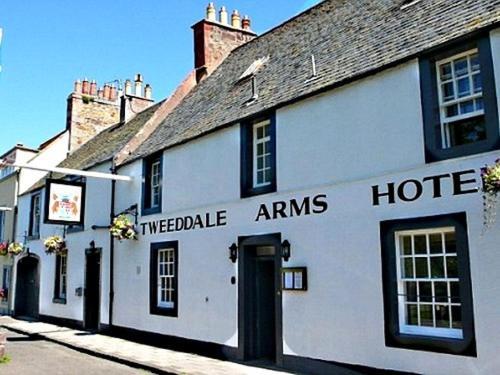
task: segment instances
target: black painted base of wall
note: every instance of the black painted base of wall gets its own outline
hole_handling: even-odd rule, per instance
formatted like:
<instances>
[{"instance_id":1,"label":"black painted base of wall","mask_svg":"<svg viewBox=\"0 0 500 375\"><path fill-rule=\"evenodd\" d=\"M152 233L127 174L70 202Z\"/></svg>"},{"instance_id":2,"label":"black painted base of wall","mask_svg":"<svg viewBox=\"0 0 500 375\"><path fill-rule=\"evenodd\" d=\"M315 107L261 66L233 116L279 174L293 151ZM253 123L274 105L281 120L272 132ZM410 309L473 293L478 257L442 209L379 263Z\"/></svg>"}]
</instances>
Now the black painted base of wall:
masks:
<instances>
[{"instance_id":1,"label":"black painted base of wall","mask_svg":"<svg viewBox=\"0 0 500 375\"><path fill-rule=\"evenodd\" d=\"M224 345L156 333L118 326L114 326L110 327L105 324L100 324L99 332L103 334L128 340L134 342L177 351L197 354L216 359L227 360L242 363L239 359L238 354L238 349ZM289 355L284 355L283 360L283 369L295 372L301 372L314 375L337 374L343 375L370 374L378 375L381 374L411 374L407 372L401 372L390 370L378 369L365 366L347 364ZM80 330L83 329L83 322L81 321L45 315L40 315L39 320L45 322Z\"/></svg>"}]
</instances>

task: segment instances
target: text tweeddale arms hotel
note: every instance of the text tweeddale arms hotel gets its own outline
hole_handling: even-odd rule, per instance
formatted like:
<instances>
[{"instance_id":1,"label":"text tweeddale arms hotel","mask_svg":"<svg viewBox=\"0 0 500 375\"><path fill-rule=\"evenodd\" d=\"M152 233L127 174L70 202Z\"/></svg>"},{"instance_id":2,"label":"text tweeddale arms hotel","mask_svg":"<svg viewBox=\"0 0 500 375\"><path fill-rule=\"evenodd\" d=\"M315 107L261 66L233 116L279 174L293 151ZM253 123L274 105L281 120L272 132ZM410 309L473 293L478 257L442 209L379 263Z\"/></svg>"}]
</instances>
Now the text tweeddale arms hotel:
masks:
<instances>
[{"instance_id":1,"label":"text tweeddale arms hotel","mask_svg":"<svg viewBox=\"0 0 500 375\"><path fill-rule=\"evenodd\" d=\"M436 374L500 373L500 326L498 288L500 281L500 222L484 228L481 168L499 158L500 36L500 0L345 1L327 0L260 36L253 34L249 18L208 7L206 18L194 25L195 67L171 96L155 105L142 88L142 76L137 79L139 96L129 87L112 99L116 114L92 139L82 141L60 165L68 168L130 176L130 182L80 177L86 188L84 225L65 228L66 254L45 254L44 238L63 234L63 226L44 223L45 183L41 181L19 197L16 239L26 238L25 251L14 259L11 312L63 324L101 330L157 345L239 360L267 359L284 368L321 374L380 370ZM86 122L88 106L98 107L112 96L82 87L79 81L70 97L68 126ZM136 226L138 240L114 240L107 229L111 218L123 212ZM74 176L53 175L57 178L75 180Z\"/></svg>"}]
</instances>

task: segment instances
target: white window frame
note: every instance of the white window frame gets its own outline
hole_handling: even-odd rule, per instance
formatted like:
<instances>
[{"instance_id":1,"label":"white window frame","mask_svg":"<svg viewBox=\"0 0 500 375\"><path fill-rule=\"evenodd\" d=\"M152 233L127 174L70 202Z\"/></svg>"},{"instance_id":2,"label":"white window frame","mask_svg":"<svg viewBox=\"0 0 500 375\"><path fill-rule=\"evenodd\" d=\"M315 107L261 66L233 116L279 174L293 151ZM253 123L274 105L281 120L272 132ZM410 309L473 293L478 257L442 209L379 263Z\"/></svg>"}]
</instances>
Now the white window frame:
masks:
<instances>
[{"instance_id":1,"label":"white window frame","mask_svg":"<svg viewBox=\"0 0 500 375\"><path fill-rule=\"evenodd\" d=\"M477 99L484 98L484 93L483 88L480 93L473 93L473 76L482 74L481 65L478 72L472 72L470 64L470 56L475 54L479 55L479 50L475 48L453 56L440 60L436 62L436 75L439 100L440 117L442 141L442 147L445 149L451 147L451 142L450 129L456 122L480 116L485 114L483 102L483 109L474 111L466 114L458 114L452 117L446 117L446 108L451 105L457 104L459 108L461 103ZM442 85L449 82L453 83L454 89L454 95L458 96L458 80L455 76L455 70L453 61L466 57L467 57L468 65L468 75L471 94L466 96L445 102ZM451 80L441 81L441 66L451 63L452 76ZM459 78L465 78L465 76Z\"/></svg>"},{"instance_id":2,"label":"white window frame","mask_svg":"<svg viewBox=\"0 0 500 375\"><path fill-rule=\"evenodd\" d=\"M176 259L175 248L171 247L172 248L159 249L157 255L157 307L171 309L175 308L175 299L176 287L175 282L176 274L175 265ZM165 280L166 287L162 288L162 280ZM162 264L164 267L164 272L162 275L161 268ZM165 291L166 298L162 298ZM171 259L169 256L171 253Z\"/></svg>"},{"instance_id":3,"label":"white window frame","mask_svg":"<svg viewBox=\"0 0 500 375\"><path fill-rule=\"evenodd\" d=\"M413 271L414 278L402 278L402 256L401 247L402 237L407 236L426 235L426 245L429 250L429 235L437 233L442 233L442 238L443 254L452 256L456 256L458 261L458 254L455 253L451 254L445 252L445 233L456 232L456 228L452 227L442 227L440 228L397 231L394 237L396 253L397 283L398 309L399 321L399 329L401 333L406 334L430 336L445 338L450 338L463 339L463 329L438 327L425 327L406 324L406 313L405 292L404 285L405 281L416 281L418 289L418 281L441 282L439 281L454 282L460 282L459 278L432 278L430 269L431 265L430 259L428 259L428 278L416 278L415 263ZM435 304L440 305L462 306L462 302L456 303L449 301L447 302L430 302L433 310ZM413 258L422 257L430 258L429 254L419 254L415 255L413 240L412 243L412 254ZM418 320L420 321L420 312L418 308L420 302L417 302ZM444 261L444 268L446 274L446 261ZM432 284L433 296L434 299L434 284ZM450 326L452 322L452 318L450 314ZM448 295L450 295L450 291L448 286ZM417 288L417 301L419 297Z\"/></svg>"},{"instance_id":4,"label":"white window frame","mask_svg":"<svg viewBox=\"0 0 500 375\"><path fill-rule=\"evenodd\" d=\"M271 133L270 135L271 127L271 121L268 119L257 123L253 124L253 147L252 151L253 157L253 187L258 188L270 185L272 182L272 177L269 181L265 181L265 172L268 170L272 170L272 165L267 165L265 161L267 156L272 157L272 151L266 153L265 150L266 144L269 144L269 148L271 148ZM258 129L267 127L265 126L269 126L269 135L259 139L257 137ZM258 172L263 172L264 182L258 184ZM259 155L257 152L259 144L262 144L263 146L264 153ZM263 168L259 169L258 166L258 160L261 156L263 159Z\"/></svg>"},{"instance_id":5,"label":"white window frame","mask_svg":"<svg viewBox=\"0 0 500 375\"><path fill-rule=\"evenodd\" d=\"M31 235L34 236L39 236L40 234L41 218L41 194L37 193L39 194L33 195L32 211L31 216L32 214L32 220Z\"/></svg>"},{"instance_id":6,"label":"white window frame","mask_svg":"<svg viewBox=\"0 0 500 375\"><path fill-rule=\"evenodd\" d=\"M151 163L151 167L150 172L151 173L150 180L150 204L151 208L155 208L159 207L160 203L161 187L161 160L156 160Z\"/></svg>"}]
</instances>

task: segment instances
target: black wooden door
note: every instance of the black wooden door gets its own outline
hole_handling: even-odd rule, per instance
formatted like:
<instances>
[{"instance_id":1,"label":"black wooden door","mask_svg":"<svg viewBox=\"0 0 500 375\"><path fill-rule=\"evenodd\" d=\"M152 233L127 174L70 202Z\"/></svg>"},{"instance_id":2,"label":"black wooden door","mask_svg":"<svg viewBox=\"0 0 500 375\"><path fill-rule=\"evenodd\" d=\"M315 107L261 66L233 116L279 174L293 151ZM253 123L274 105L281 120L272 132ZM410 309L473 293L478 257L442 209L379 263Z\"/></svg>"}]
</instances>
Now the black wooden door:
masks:
<instances>
[{"instance_id":1,"label":"black wooden door","mask_svg":"<svg viewBox=\"0 0 500 375\"><path fill-rule=\"evenodd\" d=\"M34 257L29 256L23 258L18 262L17 269L16 297L15 304L15 312L16 316L31 318L38 318L39 312L39 286L38 263L38 259Z\"/></svg>"},{"instance_id":2,"label":"black wooden door","mask_svg":"<svg viewBox=\"0 0 500 375\"><path fill-rule=\"evenodd\" d=\"M275 282L275 262L274 255L261 255L258 247L249 252L247 274L247 289L248 307L250 311L247 330L248 344L248 359L269 359L274 361L276 357L276 325L275 302L276 287Z\"/></svg>"},{"instance_id":3,"label":"black wooden door","mask_svg":"<svg viewBox=\"0 0 500 375\"><path fill-rule=\"evenodd\" d=\"M86 262L85 285L85 301L84 308L85 328L89 330L97 330L99 326L100 289L100 269L101 255L99 249L90 249L86 251Z\"/></svg>"}]
</instances>

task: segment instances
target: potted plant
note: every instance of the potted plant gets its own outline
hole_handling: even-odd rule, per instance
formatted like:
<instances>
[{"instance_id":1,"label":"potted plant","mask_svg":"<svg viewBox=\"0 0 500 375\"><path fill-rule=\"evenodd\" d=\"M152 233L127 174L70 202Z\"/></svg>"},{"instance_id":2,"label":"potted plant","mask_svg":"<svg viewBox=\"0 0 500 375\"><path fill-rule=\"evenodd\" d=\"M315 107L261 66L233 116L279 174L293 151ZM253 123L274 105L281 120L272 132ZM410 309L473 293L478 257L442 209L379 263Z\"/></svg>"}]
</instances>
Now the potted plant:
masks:
<instances>
[{"instance_id":1,"label":"potted plant","mask_svg":"<svg viewBox=\"0 0 500 375\"><path fill-rule=\"evenodd\" d=\"M495 223L496 217L496 212L498 197L500 190L500 159L497 159L494 164L489 166L487 165L481 169L481 176L483 184L482 193L483 191L483 202L484 224L485 228L489 228Z\"/></svg>"},{"instance_id":2,"label":"potted plant","mask_svg":"<svg viewBox=\"0 0 500 375\"><path fill-rule=\"evenodd\" d=\"M126 215L122 214L114 218L113 222L110 228L110 232L113 237L121 241L125 239L128 240L137 239L137 233L133 223Z\"/></svg>"},{"instance_id":3,"label":"potted plant","mask_svg":"<svg viewBox=\"0 0 500 375\"><path fill-rule=\"evenodd\" d=\"M44 242L45 250L47 254L48 254L57 253L55 254L65 253L67 250L66 243L64 239L59 236L52 236L47 238Z\"/></svg>"},{"instance_id":4,"label":"potted plant","mask_svg":"<svg viewBox=\"0 0 500 375\"><path fill-rule=\"evenodd\" d=\"M0 242L0 256L7 256L8 254L8 250L9 244L6 242Z\"/></svg>"},{"instance_id":5,"label":"potted plant","mask_svg":"<svg viewBox=\"0 0 500 375\"><path fill-rule=\"evenodd\" d=\"M23 251L23 247L24 248L22 244L17 242L13 242L9 244L8 249L8 253L14 256L19 254Z\"/></svg>"}]
</instances>

